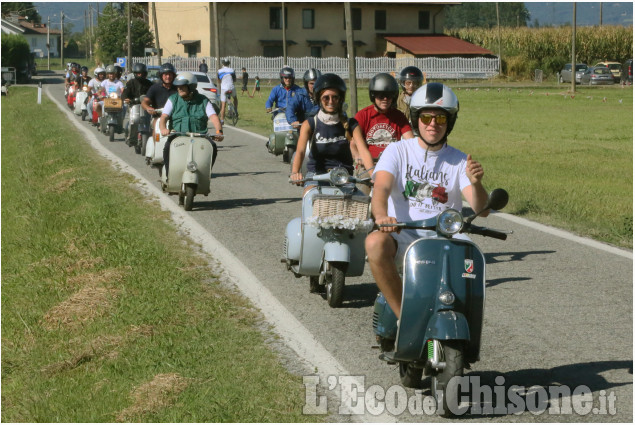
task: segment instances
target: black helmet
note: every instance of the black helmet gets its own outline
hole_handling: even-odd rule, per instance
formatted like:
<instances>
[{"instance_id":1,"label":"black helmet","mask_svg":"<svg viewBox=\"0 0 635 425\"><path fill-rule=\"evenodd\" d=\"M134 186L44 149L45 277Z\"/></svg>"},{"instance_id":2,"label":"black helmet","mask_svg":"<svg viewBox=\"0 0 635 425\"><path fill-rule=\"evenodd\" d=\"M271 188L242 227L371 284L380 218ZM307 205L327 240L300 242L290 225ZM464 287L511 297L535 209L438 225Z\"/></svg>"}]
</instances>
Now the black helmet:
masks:
<instances>
[{"instance_id":1,"label":"black helmet","mask_svg":"<svg viewBox=\"0 0 635 425\"><path fill-rule=\"evenodd\" d=\"M315 82L313 95L314 101L317 104L322 108L320 101L321 93L322 92L327 89L333 89L339 91L341 96L340 103L340 109L343 104L346 93L347 88L345 82L338 75L331 73L327 73L321 75Z\"/></svg>"},{"instance_id":2,"label":"black helmet","mask_svg":"<svg viewBox=\"0 0 635 425\"><path fill-rule=\"evenodd\" d=\"M119 78L123 73L123 69L122 67L118 65L114 65L116 70L117 77Z\"/></svg>"},{"instance_id":3,"label":"black helmet","mask_svg":"<svg viewBox=\"0 0 635 425\"><path fill-rule=\"evenodd\" d=\"M222 65L224 66L228 66L230 65L230 61L229 58L223 58L221 62Z\"/></svg>"},{"instance_id":4,"label":"black helmet","mask_svg":"<svg viewBox=\"0 0 635 425\"><path fill-rule=\"evenodd\" d=\"M457 97L449 87L441 83L426 83L413 94L410 103L410 123L415 134L418 134L418 122L421 109L437 109L444 112L448 115L447 131L443 140L439 143L444 142L452 130L458 117L459 107L459 102Z\"/></svg>"},{"instance_id":5,"label":"black helmet","mask_svg":"<svg viewBox=\"0 0 635 425\"><path fill-rule=\"evenodd\" d=\"M173 73L176 78L176 71L174 67L171 63L164 63L163 65L162 63L159 73L159 77L162 77L163 74L169 72Z\"/></svg>"},{"instance_id":6,"label":"black helmet","mask_svg":"<svg viewBox=\"0 0 635 425\"><path fill-rule=\"evenodd\" d=\"M73 62L72 64L71 62L71 69L76 68L74 69L79 69L80 67L81 66L77 63Z\"/></svg>"},{"instance_id":7,"label":"black helmet","mask_svg":"<svg viewBox=\"0 0 635 425\"><path fill-rule=\"evenodd\" d=\"M80 71L83 72L89 73L87 72L89 71L88 67L84 66L82 66Z\"/></svg>"},{"instance_id":8,"label":"black helmet","mask_svg":"<svg viewBox=\"0 0 635 425\"><path fill-rule=\"evenodd\" d=\"M423 75L422 71L418 68L414 66L409 66L402 69L400 73L399 80L399 84L405 92L405 82L408 80L419 83L418 84L419 87L423 81Z\"/></svg>"},{"instance_id":9,"label":"black helmet","mask_svg":"<svg viewBox=\"0 0 635 425\"><path fill-rule=\"evenodd\" d=\"M291 85L293 85L295 81L295 74L293 68L289 67L283 67L280 72L280 78L281 84L285 85L284 84L284 80L283 79L284 77L291 78Z\"/></svg>"},{"instance_id":10,"label":"black helmet","mask_svg":"<svg viewBox=\"0 0 635 425\"><path fill-rule=\"evenodd\" d=\"M322 75L322 73L318 70L314 68L310 68L304 73L303 78L304 82L304 86L307 92L308 93L309 93L308 88L308 84L310 81L314 81Z\"/></svg>"},{"instance_id":11,"label":"black helmet","mask_svg":"<svg viewBox=\"0 0 635 425\"><path fill-rule=\"evenodd\" d=\"M142 73L147 75L147 69L145 64L141 63L134 63L132 69L132 73L136 74L138 73Z\"/></svg>"},{"instance_id":12,"label":"black helmet","mask_svg":"<svg viewBox=\"0 0 635 425\"><path fill-rule=\"evenodd\" d=\"M379 73L373 77L370 81L369 86L369 94L371 103L375 104L375 97L376 93L381 92L386 92L391 94L392 99L392 103L391 107L395 107L397 98L399 93L399 87L397 82L394 77L387 73Z\"/></svg>"}]
</instances>

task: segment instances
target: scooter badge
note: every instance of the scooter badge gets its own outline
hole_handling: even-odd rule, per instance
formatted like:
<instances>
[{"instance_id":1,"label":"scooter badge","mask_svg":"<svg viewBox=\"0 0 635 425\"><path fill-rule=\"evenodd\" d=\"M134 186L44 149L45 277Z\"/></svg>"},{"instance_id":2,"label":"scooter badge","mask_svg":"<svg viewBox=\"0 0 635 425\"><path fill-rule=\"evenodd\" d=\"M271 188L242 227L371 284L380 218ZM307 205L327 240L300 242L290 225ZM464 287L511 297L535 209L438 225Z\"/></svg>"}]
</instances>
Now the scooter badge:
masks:
<instances>
[{"instance_id":1,"label":"scooter badge","mask_svg":"<svg viewBox=\"0 0 635 425\"><path fill-rule=\"evenodd\" d=\"M473 260L471 259L465 259L464 264L464 268L466 272L462 274L462 277L465 278L475 279L476 275L471 273L474 271L474 267Z\"/></svg>"}]
</instances>

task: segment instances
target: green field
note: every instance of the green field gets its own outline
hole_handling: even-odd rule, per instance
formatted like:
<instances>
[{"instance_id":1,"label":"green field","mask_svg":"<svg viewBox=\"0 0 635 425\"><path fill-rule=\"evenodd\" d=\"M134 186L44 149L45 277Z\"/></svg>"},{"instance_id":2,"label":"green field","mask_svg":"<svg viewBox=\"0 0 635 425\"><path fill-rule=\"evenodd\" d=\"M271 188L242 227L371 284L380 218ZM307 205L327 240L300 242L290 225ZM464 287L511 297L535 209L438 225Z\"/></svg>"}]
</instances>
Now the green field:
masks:
<instances>
[{"instance_id":1,"label":"green field","mask_svg":"<svg viewBox=\"0 0 635 425\"><path fill-rule=\"evenodd\" d=\"M579 86L574 97L567 92L568 86L533 87L532 82L523 86L497 88L493 82L483 82L477 87L447 82L455 90L460 102L459 119L449 139L451 144L478 159L485 168L485 186L490 190L501 186L510 192L510 202L505 212L571 231L575 233L626 248L632 248L633 222L633 86L622 88L618 85L604 88ZM264 112L264 105L270 90L264 89L262 98L239 97L240 120L237 126L267 136L271 130L270 116ZM370 104L367 90L359 89L358 96L360 109Z\"/></svg>"},{"instance_id":2,"label":"green field","mask_svg":"<svg viewBox=\"0 0 635 425\"><path fill-rule=\"evenodd\" d=\"M302 415L304 388L301 378L288 373L266 340L276 340L264 327L260 314L242 298L212 276L207 261L180 235L167 214L133 188L130 176L120 174L90 148L53 103L44 96L42 105L36 105L36 92L31 88L11 87L10 97L2 97L2 410L2 422L312 422L323 418ZM38 116L36 125L29 117Z\"/></svg>"}]
</instances>

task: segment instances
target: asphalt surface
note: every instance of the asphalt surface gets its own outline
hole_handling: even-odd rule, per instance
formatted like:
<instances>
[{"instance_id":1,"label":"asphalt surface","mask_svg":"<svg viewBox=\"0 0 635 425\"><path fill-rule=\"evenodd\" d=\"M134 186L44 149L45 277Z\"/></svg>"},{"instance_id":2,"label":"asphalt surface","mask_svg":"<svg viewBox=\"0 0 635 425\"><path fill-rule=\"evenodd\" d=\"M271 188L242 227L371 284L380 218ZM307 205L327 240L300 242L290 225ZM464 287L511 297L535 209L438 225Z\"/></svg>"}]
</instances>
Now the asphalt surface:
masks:
<instances>
[{"instance_id":1,"label":"asphalt surface","mask_svg":"<svg viewBox=\"0 0 635 425\"><path fill-rule=\"evenodd\" d=\"M468 375L480 378L480 385L495 386L491 402L472 399L472 407L480 407L486 412L469 414L462 420L502 422L633 422L633 266L632 259L575 242L507 220L494 213L488 219L477 219L477 224L514 231L506 242L474 235L473 240L484 250L487 262L487 289L481 360L473 365ZM372 329L372 309L377 290L368 268L362 277L348 279L343 307L331 309L322 295L309 293L308 278L295 278L280 261L286 224L300 213L301 188L288 184L289 166L266 151L263 138L237 131L227 125L213 172L212 191L208 197L196 196L191 216L237 257L352 375L363 377L366 389L376 384L392 395L398 394L399 375L397 369L379 360ZM118 135L112 144L105 135L97 135L99 141L159 187L158 171L147 166L143 158L123 143L123 135ZM558 405L554 385L561 391L592 391L593 397L573 405L572 413L566 413L567 396L561 414L549 413ZM514 414L501 411L487 412L488 406L503 408L511 402L511 392L523 395L526 404L548 409L536 415L529 406ZM442 419L415 410L396 406L395 420L406 422L434 422ZM407 390L407 397L430 396L429 381L425 379L423 393ZM50 91L63 99L63 85L51 84ZM58 77L45 76L45 83L61 83ZM337 414L337 406L329 402L328 411ZM319 393L330 396L328 388L322 388ZM340 421L357 420L339 416ZM378 405L366 402L367 409ZM359 401L364 404L363 392Z\"/></svg>"}]
</instances>

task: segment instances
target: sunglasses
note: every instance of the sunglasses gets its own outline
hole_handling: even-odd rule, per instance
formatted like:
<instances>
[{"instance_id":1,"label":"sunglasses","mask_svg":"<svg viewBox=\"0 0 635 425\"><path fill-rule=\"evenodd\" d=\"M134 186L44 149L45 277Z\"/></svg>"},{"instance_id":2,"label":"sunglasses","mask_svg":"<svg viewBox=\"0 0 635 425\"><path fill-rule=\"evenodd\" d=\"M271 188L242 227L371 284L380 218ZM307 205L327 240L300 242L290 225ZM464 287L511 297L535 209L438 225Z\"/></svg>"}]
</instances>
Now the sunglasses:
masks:
<instances>
[{"instance_id":1,"label":"sunglasses","mask_svg":"<svg viewBox=\"0 0 635 425\"><path fill-rule=\"evenodd\" d=\"M323 101L326 102L330 101L337 102L340 100L340 96L338 95L326 95L319 98Z\"/></svg>"},{"instance_id":2,"label":"sunglasses","mask_svg":"<svg viewBox=\"0 0 635 425\"><path fill-rule=\"evenodd\" d=\"M393 96L389 93L380 92L375 94L375 98L380 99L391 99L392 97Z\"/></svg>"},{"instance_id":3,"label":"sunglasses","mask_svg":"<svg viewBox=\"0 0 635 425\"><path fill-rule=\"evenodd\" d=\"M438 125L442 125L447 123L447 119L448 119L447 115L442 114L436 115L428 114L424 113L419 116L419 117L422 122L426 125L429 125L432 121L434 119Z\"/></svg>"}]
</instances>

